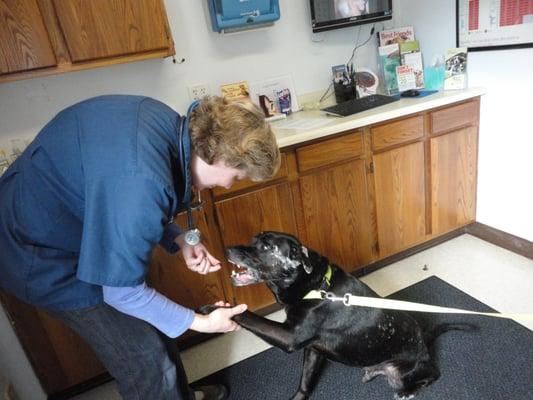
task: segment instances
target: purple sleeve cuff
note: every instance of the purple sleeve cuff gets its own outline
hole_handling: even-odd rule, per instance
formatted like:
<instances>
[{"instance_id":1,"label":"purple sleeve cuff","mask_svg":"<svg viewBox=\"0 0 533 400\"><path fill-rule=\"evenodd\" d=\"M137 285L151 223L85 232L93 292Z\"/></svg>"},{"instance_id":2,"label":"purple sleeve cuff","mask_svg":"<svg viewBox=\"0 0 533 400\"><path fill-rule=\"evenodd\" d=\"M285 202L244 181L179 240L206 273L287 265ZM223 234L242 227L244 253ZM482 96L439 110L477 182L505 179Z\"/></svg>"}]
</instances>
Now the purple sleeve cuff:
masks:
<instances>
[{"instance_id":1,"label":"purple sleeve cuff","mask_svg":"<svg viewBox=\"0 0 533 400\"><path fill-rule=\"evenodd\" d=\"M180 305L172 301L152 288L148 287L144 281L142 284L132 287L115 287L103 286L103 290L104 302L121 312L136 317L149 323L168 336L172 338L178 337L186 331L191 325L194 319L195 313L191 310Z\"/></svg>"}]
</instances>

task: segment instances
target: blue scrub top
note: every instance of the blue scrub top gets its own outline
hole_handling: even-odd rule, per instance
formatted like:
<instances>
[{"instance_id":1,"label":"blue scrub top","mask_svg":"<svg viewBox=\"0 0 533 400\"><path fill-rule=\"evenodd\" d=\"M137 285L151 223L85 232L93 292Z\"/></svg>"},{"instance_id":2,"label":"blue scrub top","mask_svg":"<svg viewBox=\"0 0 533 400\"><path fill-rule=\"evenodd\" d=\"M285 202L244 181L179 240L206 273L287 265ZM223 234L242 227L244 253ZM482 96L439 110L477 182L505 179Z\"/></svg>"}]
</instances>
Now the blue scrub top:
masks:
<instances>
[{"instance_id":1,"label":"blue scrub top","mask_svg":"<svg viewBox=\"0 0 533 400\"><path fill-rule=\"evenodd\" d=\"M132 286L143 283L153 247L160 242L170 251L177 251L172 239L181 231L173 224L168 224L181 206L179 199L183 198L183 180L178 155L178 134L184 119L163 103L146 97L117 95L93 98L74 105L61 112L43 128L36 138L0 179L0 286L24 301L51 310L64 310L88 307L102 302L102 286ZM190 148L184 150L190 156Z\"/></svg>"}]
</instances>

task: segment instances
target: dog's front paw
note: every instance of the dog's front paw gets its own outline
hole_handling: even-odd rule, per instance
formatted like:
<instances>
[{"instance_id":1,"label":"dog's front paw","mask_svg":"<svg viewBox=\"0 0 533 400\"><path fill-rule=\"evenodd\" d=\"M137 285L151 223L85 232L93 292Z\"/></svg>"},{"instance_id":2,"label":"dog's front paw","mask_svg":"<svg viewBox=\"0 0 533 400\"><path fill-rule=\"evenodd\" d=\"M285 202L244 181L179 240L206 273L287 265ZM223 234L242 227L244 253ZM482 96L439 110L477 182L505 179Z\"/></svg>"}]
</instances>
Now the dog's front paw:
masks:
<instances>
[{"instance_id":1,"label":"dog's front paw","mask_svg":"<svg viewBox=\"0 0 533 400\"><path fill-rule=\"evenodd\" d=\"M200 307L195 310L196 313L204 315L208 315L209 314L213 311L222 307L212 304L208 305L205 305Z\"/></svg>"}]
</instances>

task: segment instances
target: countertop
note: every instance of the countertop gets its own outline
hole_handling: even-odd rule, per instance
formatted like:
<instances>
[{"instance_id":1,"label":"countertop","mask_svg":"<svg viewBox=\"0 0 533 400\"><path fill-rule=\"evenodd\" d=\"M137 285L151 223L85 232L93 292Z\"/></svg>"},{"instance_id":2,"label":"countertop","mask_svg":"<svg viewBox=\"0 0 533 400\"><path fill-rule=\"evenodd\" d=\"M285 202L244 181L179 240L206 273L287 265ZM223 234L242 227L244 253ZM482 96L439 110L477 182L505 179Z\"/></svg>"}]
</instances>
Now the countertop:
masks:
<instances>
[{"instance_id":1,"label":"countertop","mask_svg":"<svg viewBox=\"0 0 533 400\"><path fill-rule=\"evenodd\" d=\"M486 93L485 88L470 88L465 90L442 91L420 98L402 98L398 101L346 117L330 116L319 110L301 111L292 114L287 119L271 122L279 147L281 148L346 131L415 113L480 96ZM283 127L289 124L296 126L303 125L311 126L309 128L287 129Z\"/></svg>"}]
</instances>

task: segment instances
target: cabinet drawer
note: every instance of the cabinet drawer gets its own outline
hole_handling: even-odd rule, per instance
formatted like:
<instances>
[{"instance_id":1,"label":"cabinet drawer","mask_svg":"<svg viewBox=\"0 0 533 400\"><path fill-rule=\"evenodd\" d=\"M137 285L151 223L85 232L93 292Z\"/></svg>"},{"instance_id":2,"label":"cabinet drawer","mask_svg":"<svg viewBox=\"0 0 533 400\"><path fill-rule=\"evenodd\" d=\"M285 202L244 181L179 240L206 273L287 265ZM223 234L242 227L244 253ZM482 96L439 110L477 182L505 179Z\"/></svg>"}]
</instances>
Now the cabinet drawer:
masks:
<instances>
[{"instance_id":1,"label":"cabinet drawer","mask_svg":"<svg viewBox=\"0 0 533 400\"><path fill-rule=\"evenodd\" d=\"M256 182L246 179L247 180L238 181L234 183L230 189L226 189L222 187L217 187L212 189L212 192L216 198L217 197L230 193L239 191L259 185L264 184L264 182ZM271 180L275 180L288 177L288 173L287 158L285 153L281 153L281 162L280 167L276 175Z\"/></svg>"},{"instance_id":2,"label":"cabinet drawer","mask_svg":"<svg viewBox=\"0 0 533 400\"><path fill-rule=\"evenodd\" d=\"M424 125L423 116L420 115L400 120L375 127L371 129L372 139L372 150L377 151L392 146L417 139L423 137L424 133Z\"/></svg>"},{"instance_id":3,"label":"cabinet drawer","mask_svg":"<svg viewBox=\"0 0 533 400\"><path fill-rule=\"evenodd\" d=\"M296 154L299 171L306 171L321 166L330 164L336 162L353 158L359 156L363 153L363 146L362 133L358 130L357 132L303 147L297 149Z\"/></svg>"},{"instance_id":4,"label":"cabinet drawer","mask_svg":"<svg viewBox=\"0 0 533 400\"><path fill-rule=\"evenodd\" d=\"M460 127L477 123L479 116L479 103L476 101L469 102L437 111L431 113L431 125L432 133L436 134Z\"/></svg>"}]
</instances>

